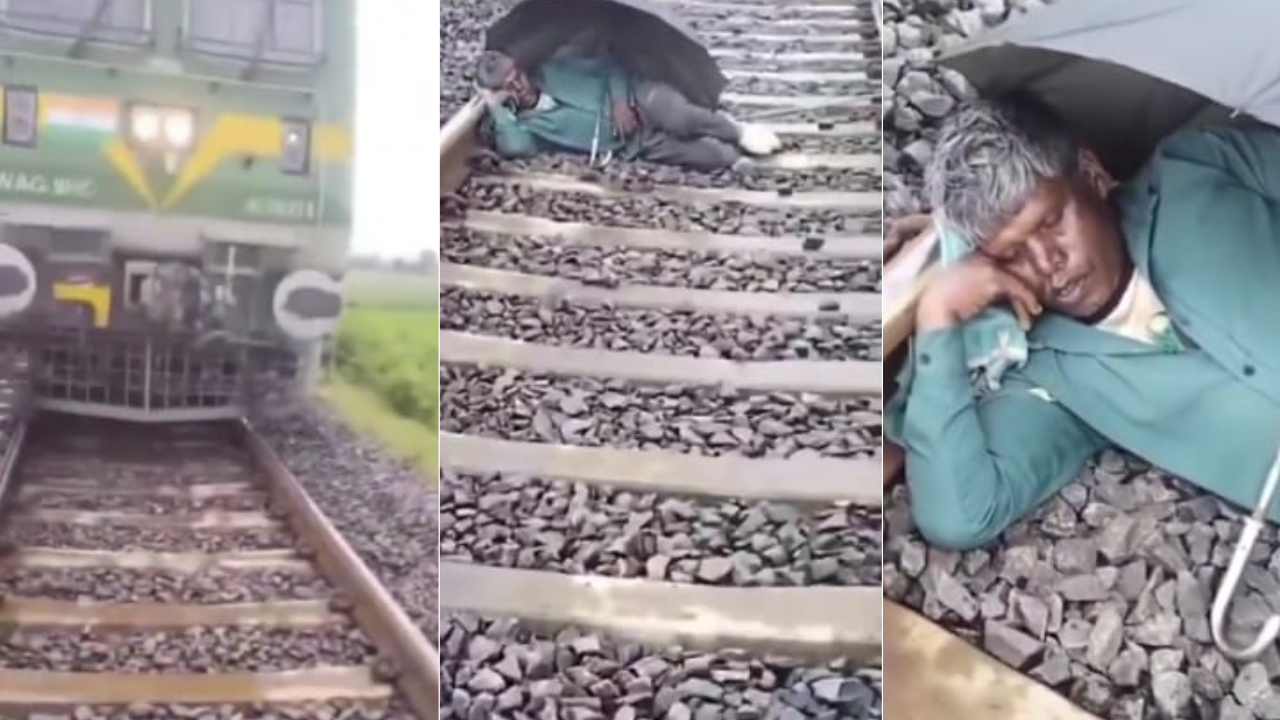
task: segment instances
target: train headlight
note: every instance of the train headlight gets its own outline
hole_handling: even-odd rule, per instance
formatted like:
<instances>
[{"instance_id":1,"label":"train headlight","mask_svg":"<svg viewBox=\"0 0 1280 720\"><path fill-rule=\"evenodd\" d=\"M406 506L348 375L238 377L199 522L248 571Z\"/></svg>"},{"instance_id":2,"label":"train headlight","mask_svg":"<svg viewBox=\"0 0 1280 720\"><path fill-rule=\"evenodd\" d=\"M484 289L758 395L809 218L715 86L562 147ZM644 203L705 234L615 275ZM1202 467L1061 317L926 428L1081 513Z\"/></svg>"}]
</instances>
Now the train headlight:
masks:
<instances>
[{"instance_id":1,"label":"train headlight","mask_svg":"<svg viewBox=\"0 0 1280 720\"><path fill-rule=\"evenodd\" d=\"M136 106L131 110L130 129L133 139L145 143L150 143L156 141L161 133L162 121L162 115L158 109L144 106Z\"/></svg>"},{"instance_id":2,"label":"train headlight","mask_svg":"<svg viewBox=\"0 0 1280 720\"><path fill-rule=\"evenodd\" d=\"M129 129L132 140L143 145L158 147L172 151L184 151L189 149L193 142L196 129L196 116L193 110L182 108L164 107L140 104L131 106L129 110Z\"/></svg>"},{"instance_id":3,"label":"train headlight","mask_svg":"<svg viewBox=\"0 0 1280 720\"><path fill-rule=\"evenodd\" d=\"M309 123L303 120L293 119L284 119L282 125L281 170L286 174L304 175L308 174L310 169L311 137L311 127Z\"/></svg>"},{"instance_id":4,"label":"train headlight","mask_svg":"<svg viewBox=\"0 0 1280 720\"><path fill-rule=\"evenodd\" d=\"M163 131L167 144L174 149L184 150L190 147L194 134L194 116L190 111L182 110L170 110L163 119Z\"/></svg>"}]
</instances>

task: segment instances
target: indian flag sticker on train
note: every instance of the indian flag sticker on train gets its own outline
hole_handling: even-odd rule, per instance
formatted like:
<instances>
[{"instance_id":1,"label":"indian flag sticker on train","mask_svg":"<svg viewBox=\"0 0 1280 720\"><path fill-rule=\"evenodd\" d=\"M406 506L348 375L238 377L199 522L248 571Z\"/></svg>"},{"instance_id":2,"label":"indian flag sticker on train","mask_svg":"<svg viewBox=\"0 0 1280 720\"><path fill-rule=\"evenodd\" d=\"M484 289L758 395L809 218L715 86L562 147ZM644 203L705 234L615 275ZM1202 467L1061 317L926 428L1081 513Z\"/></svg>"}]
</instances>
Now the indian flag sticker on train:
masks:
<instances>
[{"instance_id":1,"label":"indian flag sticker on train","mask_svg":"<svg viewBox=\"0 0 1280 720\"><path fill-rule=\"evenodd\" d=\"M279 283L274 294L273 307L274 316L279 326L292 340L306 342L317 340L333 333L341 314L343 303L341 284L329 276L316 270L304 269L289 274Z\"/></svg>"},{"instance_id":2,"label":"indian flag sticker on train","mask_svg":"<svg viewBox=\"0 0 1280 720\"><path fill-rule=\"evenodd\" d=\"M25 254L12 245L0 243L0 319L11 318L25 311L33 302L37 286L36 274L32 264Z\"/></svg>"}]
</instances>

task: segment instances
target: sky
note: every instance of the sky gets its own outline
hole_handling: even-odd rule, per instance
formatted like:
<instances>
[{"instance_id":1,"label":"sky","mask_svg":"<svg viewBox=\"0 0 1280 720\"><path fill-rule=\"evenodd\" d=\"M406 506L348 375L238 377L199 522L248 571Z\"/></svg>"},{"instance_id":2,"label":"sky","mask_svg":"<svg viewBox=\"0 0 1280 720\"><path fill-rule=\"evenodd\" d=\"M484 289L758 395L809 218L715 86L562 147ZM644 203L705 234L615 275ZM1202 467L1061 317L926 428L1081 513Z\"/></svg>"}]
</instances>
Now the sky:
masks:
<instances>
[{"instance_id":1,"label":"sky","mask_svg":"<svg viewBox=\"0 0 1280 720\"><path fill-rule=\"evenodd\" d=\"M356 182L353 251L360 254L374 254L390 258L416 258L426 248L438 250L438 193L438 117L438 91L430 88L438 85L439 19L435 4L422 3L420 13L406 12L404 0L362 0L356 3L358 56L356 126Z\"/></svg>"}]
</instances>

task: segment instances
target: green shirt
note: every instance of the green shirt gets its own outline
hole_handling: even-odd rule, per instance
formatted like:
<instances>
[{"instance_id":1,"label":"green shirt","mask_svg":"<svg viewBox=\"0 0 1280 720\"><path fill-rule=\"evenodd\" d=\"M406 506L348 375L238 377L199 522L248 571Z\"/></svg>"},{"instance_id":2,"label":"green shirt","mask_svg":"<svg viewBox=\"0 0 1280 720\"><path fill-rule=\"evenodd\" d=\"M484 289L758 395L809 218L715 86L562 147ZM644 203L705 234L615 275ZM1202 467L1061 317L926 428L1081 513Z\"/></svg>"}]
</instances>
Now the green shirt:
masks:
<instances>
[{"instance_id":1,"label":"green shirt","mask_svg":"<svg viewBox=\"0 0 1280 720\"><path fill-rule=\"evenodd\" d=\"M1181 351L1143 343L1057 315L1045 315L1029 333L1030 351L1026 367L1009 373L1000 392L976 399L966 374L961 331L957 328L921 333L914 341L899 384L905 394L896 413L891 405L885 433L906 450L906 471L916 525L931 542L960 550L985 545L1077 477L1091 456L1115 444L1227 501L1252 508L1280 444L1280 134L1266 128L1186 131L1166 140L1146 167L1121 189L1118 199L1127 246L1138 271L1150 280L1177 331L1191 342Z\"/></svg>"}]
</instances>

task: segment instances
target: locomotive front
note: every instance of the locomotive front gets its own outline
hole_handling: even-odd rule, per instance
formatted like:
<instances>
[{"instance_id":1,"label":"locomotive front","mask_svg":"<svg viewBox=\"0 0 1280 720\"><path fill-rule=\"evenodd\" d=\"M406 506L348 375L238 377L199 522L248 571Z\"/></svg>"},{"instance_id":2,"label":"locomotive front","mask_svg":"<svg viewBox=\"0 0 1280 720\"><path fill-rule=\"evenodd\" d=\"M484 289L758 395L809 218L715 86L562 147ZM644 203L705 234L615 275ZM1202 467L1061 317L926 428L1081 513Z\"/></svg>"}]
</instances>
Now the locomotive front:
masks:
<instances>
[{"instance_id":1,"label":"locomotive front","mask_svg":"<svg viewBox=\"0 0 1280 720\"><path fill-rule=\"evenodd\" d=\"M342 308L340 285L351 233L355 4L341 0L0 0L0 336L6 360L0 373L23 376L28 399L38 407L135 420L180 420L240 416L251 399L313 383L323 340L332 333Z\"/></svg>"}]
</instances>

